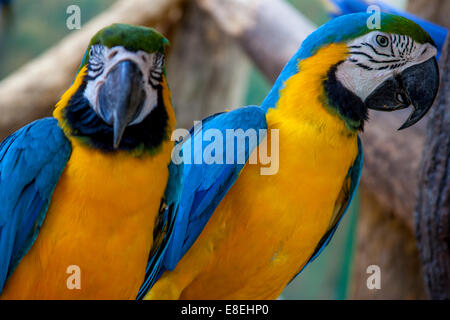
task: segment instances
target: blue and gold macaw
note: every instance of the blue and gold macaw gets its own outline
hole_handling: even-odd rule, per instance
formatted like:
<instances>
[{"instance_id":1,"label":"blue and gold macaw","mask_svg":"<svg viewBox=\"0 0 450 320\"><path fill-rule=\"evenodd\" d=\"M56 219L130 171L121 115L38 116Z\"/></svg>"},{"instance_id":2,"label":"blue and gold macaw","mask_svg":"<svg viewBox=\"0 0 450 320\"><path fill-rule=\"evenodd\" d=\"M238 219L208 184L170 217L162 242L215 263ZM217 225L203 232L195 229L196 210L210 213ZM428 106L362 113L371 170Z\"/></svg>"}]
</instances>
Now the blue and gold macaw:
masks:
<instances>
[{"instance_id":1,"label":"blue and gold macaw","mask_svg":"<svg viewBox=\"0 0 450 320\"><path fill-rule=\"evenodd\" d=\"M164 52L167 40L153 29L121 24L115 24L101 30L92 38L74 82L58 103L52 117L38 120L22 128L4 140L0 147L0 290L2 299L135 299L140 287L155 266L152 257L164 241L166 232L170 229L170 215L175 208L181 182L176 166L171 165L171 175L168 168L173 145L170 136L175 124L175 119L165 75Z\"/></svg>"},{"instance_id":2,"label":"blue and gold macaw","mask_svg":"<svg viewBox=\"0 0 450 320\"><path fill-rule=\"evenodd\" d=\"M391 111L412 106L414 110L401 128L409 127L421 119L431 106L438 90L439 78L435 56L437 51L434 42L422 28L410 20L390 14L381 14L381 30L372 30L367 27L368 13L359 13L336 18L319 28L306 39L299 50L286 65L261 107L248 107L212 116L204 120L202 129L194 128L181 144L183 154L207 152L211 140L208 128L223 132L227 129L269 129L258 136L259 147L253 142L243 149L246 161L262 147L261 139L266 139L267 149L279 151L279 168L277 174L261 174L265 164L222 164L218 163L184 164L184 184L172 234L163 254L159 256L162 268L154 279L155 283L145 298L152 299L276 299L288 283L311 261L320 253L330 240L352 199L361 174L363 155L358 135L368 117L368 109ZM227 157L229 140L226 140L213 156ZM194 146L201 141L202 134L209 137L203 139L203 146Z\"/></svg>"}]
</instances>

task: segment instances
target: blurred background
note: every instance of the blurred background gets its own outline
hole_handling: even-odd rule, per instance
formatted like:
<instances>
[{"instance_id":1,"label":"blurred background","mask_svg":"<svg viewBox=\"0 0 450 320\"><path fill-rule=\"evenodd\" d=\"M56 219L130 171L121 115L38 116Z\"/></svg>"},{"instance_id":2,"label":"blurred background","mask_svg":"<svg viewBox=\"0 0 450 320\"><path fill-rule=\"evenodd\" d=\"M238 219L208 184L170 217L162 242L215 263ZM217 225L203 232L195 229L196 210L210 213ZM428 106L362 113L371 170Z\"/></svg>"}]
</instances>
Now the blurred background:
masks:
<instances>
[{"instance_id":1,"label":"blurred background","mask_svg":"<svg viewBox=\"0 0 450 320\"><path fill-rule=\"evenodd\" d=\"M101 26L104 21L112 22L120 12L136 13L136 20L124 21L154 26L170 39L167 75L172 91L179 127L190 128L194 121L212 113L245 105L261 103L285 61L270 69L250 40L259 38L254 30L237 31L231 27L243 21L225 15L225 23L218 12L223 9L226 15L234 11L225 4L244 6L243 16L258 6L258 1L250 0L244 5L245 1L173 1L155 16L149 11L147 19L140 8L132 8L131 4L160 7L163 1L135 1L87 0L12 0L10 5L2 5L0 0L0 119L0 134L2 138L33 118L50 114L52 106L72 80L86 44L76 46L71 43L91 38L94 27L91 21L97 19L95 26ZM317 259L285 289L281 299L422 299L427 297L421 273L420 261L413 230L414 180L411 204L386 205L396 193L395 187L380 181L379 175L388 176L395 166L383 167L370 157L372 153L369 146L367 175L363 179L361 190L340 225L331 243ZM316 27L328 21L331 17L354 9L345 6L346 2L367 5L362 1L278 0L264 0L268 7L282 5L282 10L287 10L306 24L299 30L288 30L285 40L290 38L289 32L298 35L288 49L278 45L268 48L265 56L277 55L286 60L298 47L302 39ZM450 13L449 1L427 1L383 0L388 7L410 12L446 27ZM65 11L71 5L77 5L81 10L81 30L69 30L65 23L70 14ZM369 290L365 282L370 275L366 271L369 265L381 266L381 289ZM415 172L419 164L423 132L423 127L416 142L416 160L411 160L408 173ZM376 142L374 137L380 129L375 126L367 132L368 144L381 145L388 143L389 135ZM16 120L7 117L12 104L24 105L23 114ZM374 186L384 188L385 196L380 198L374 190ZM38 83L46 92L45 99L36 99L40 93ZM273 21L282 25L284 17L274 14ZM257 25L267 17L267 12L260 17L257 12ZM393 136L400 121L391 124ZM276 28L266 36L277 38ZM15 90L16 98L5 95ZM65 66L58 65L61 60L67 60ZM39 106L26 109L31 103Z\"/></svg>"}]
</instances>

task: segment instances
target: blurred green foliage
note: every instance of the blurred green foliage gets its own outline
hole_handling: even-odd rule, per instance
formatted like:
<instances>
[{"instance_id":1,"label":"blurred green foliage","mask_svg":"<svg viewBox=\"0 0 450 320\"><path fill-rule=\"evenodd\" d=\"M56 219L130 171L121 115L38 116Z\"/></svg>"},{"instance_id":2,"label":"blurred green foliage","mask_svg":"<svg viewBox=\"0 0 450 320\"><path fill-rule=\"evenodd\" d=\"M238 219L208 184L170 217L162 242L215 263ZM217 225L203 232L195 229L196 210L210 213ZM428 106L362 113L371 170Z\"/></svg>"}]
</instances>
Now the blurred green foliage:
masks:
<instances>
[{"instance_id":1,"label":"blurred green foliage","mask_svg":"<svg viewBox=\"0 0 450 320\"><path fill-rule=\"evenodd\" d=\"M66 12L68 6L73 5L78 5L81 9L81 21L82 25L111 5L115 1L111 0L28 0L13 0L10 12L1 14L0 29L0 80L19 67L40 54L57 42L73 31L68 29L66 25L66 19L70 16Z\"/></svg>"}]
</instances>

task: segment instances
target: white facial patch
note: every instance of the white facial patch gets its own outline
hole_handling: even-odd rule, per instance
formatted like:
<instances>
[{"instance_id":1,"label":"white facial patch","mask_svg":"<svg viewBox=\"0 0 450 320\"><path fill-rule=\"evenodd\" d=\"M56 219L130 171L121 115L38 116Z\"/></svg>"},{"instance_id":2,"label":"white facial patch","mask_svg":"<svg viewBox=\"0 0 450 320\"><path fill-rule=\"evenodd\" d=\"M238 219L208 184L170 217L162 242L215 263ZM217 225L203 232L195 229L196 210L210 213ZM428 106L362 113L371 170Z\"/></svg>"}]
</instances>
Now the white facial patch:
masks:
<instances>
[{"instance_id":1,"label":"white facial patch","mask_svg":"<svg viewBox=\"0 0 450 320\"><path fill-rule=\"evenodd\" d=\"M386 80L412 66L426 61L436 55L437 51L430 43L420 44L416 42L411 38L405 35L389 34L377 31L375 31L355 39L348 43L350 56L338 66L336 74L337 79L348 89L360 97L363 101L381 84Z\"/></svg>"},{"instance_id":2,"label":"white facial patch","mask_svg":"<svg viewBox=\"0 0 450 320\"><path fill-rule=\"evenodd\" d=\"M120 46L109 48L98 44L91 46L89 55L88 74L89 79L85 88L84 95L88 100L96 113L101 117L100 107L98 102L99 90L105 82L108 74L119 62L126 60L134 62L139 68L142 73L142 86L146 93L146 97L143 108L140 113L129 125L137 124L144 120L158 104L158 94L157 87L162 79L162 75L164 62L164 56L160 53L154 53L150 54L144 51L131 52ZM103 120L108 123L106 119Z\"/></svg>"}]
</instances>

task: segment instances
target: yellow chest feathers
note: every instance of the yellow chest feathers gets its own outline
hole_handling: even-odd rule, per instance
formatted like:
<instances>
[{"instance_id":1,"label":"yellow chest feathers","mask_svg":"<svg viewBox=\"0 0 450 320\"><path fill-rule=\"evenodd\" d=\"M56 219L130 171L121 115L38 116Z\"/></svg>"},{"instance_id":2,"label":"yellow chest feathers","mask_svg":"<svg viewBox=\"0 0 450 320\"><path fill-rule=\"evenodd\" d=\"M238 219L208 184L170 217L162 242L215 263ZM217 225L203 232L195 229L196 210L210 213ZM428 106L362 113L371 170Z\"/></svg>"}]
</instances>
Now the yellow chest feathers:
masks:
<instances>
[{"instance_id":1,"label":"yellow chest feathers","mask_svg":"<svg viewBox=\"0 0 450 320\"><path fill-rule=\"evenodd\" d=\"M143 209L156 197L160 197L168 178L168 170L167 166L170 160L170 142L164 142L161 151L154 155L143 155L139 157L134 157L125 152L118 152L114 154L108 154L83 146L76 139L72 139L73 151L53 197L52 203L61 202L61 206L66 206L67 198L72 198L77 201L77 207L87 207L92 211L105 218L128 219L130 215ZM62 199L58 202L59 189L67 189ZM129 212L128 216L122 213Z\"/></svg>"}]
</instances>

